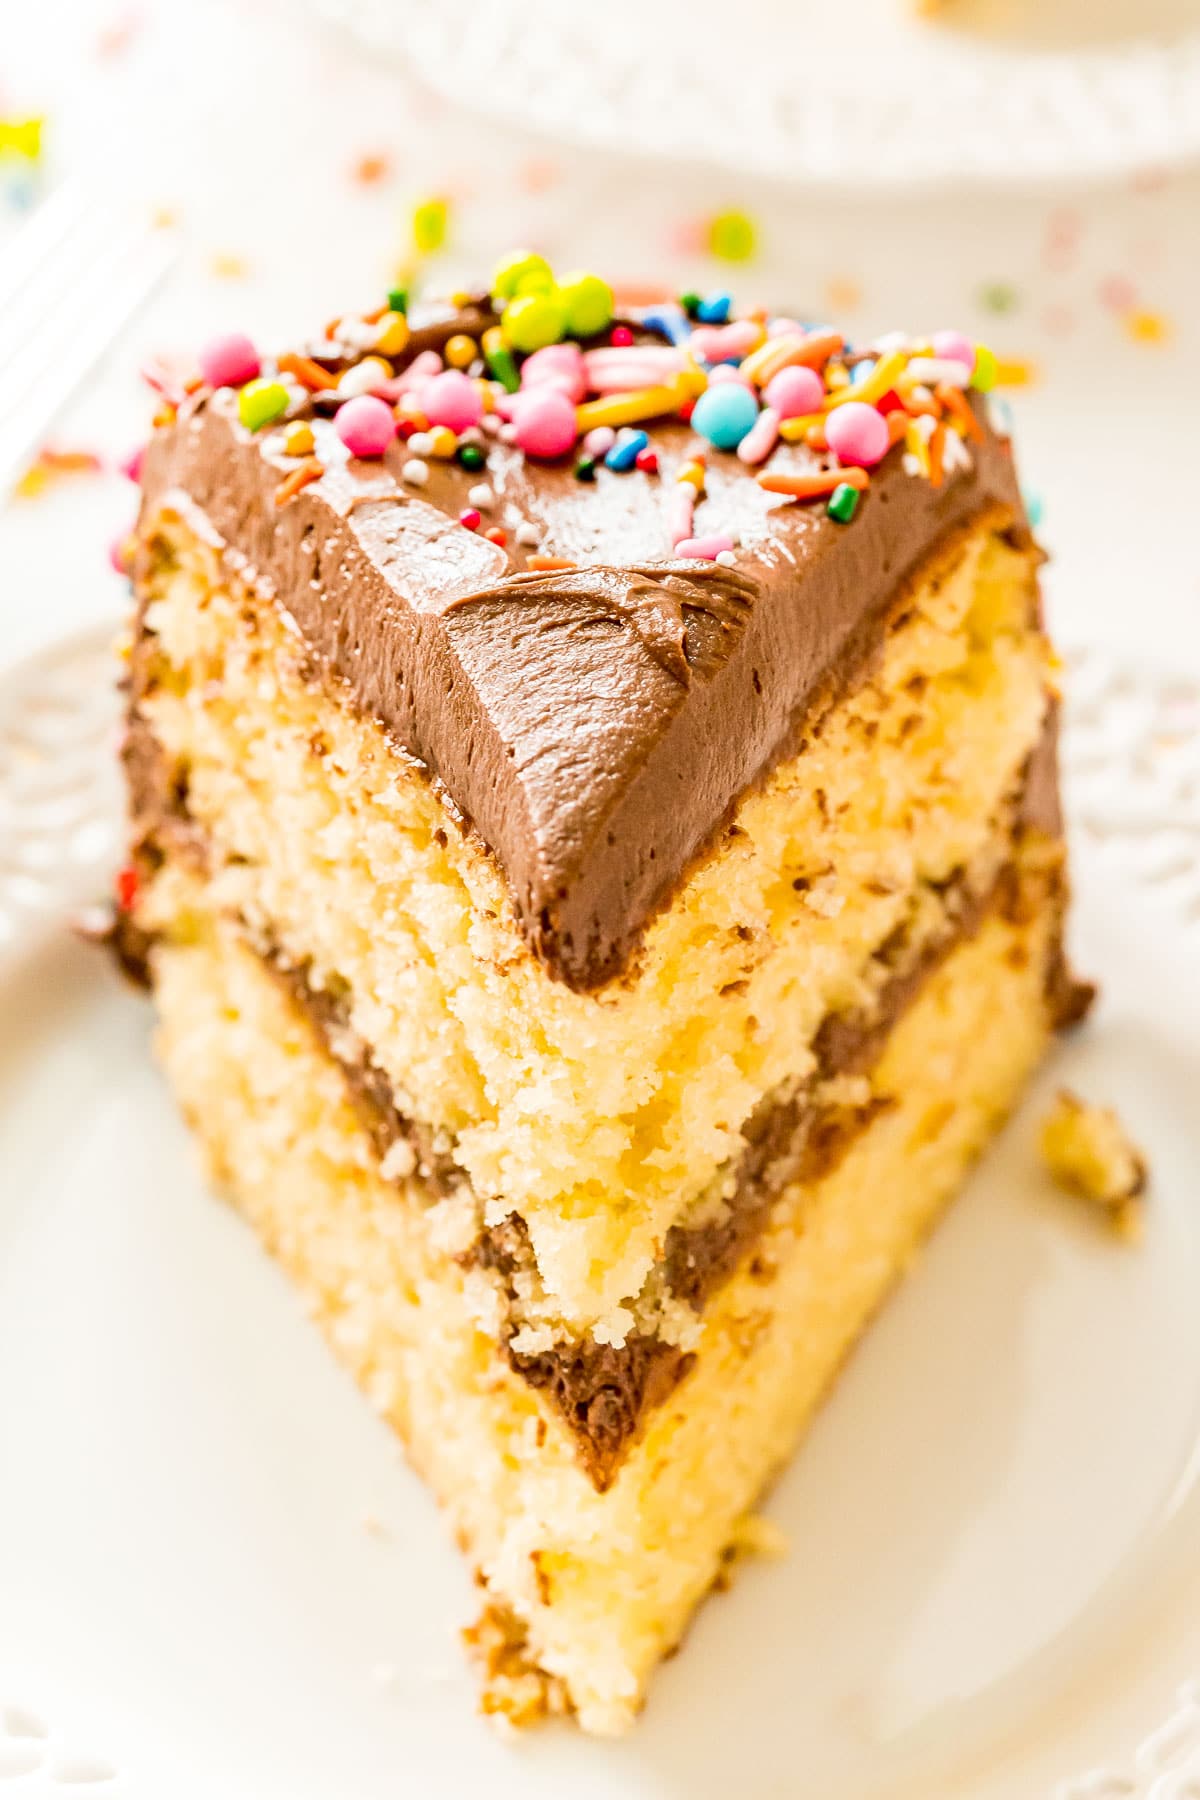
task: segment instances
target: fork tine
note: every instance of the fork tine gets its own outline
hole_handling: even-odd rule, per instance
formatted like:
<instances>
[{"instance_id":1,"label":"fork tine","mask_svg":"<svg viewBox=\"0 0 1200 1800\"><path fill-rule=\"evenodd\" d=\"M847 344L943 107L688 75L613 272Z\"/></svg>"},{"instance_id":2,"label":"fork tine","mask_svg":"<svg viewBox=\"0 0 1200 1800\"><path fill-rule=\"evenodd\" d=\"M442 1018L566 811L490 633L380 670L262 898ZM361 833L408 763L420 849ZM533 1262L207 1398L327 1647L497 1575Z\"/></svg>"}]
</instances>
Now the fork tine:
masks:
<instances>
[{"instance_id":1,"label":"fork tine","mask_svg":"<svg viewBox=\"0 0 1200 1800\"><path fill-rule=\"evenodd\" d=\"M98 272L111 262L121 243L132 244L146 233L114 232L112 221L94 213L79 218L29 269L28 278L0 304L0 365L20 355L22 342L38 330L44 315L59 308L66 297L72 298L75 311L85 310L80 305L81 292L91 293L93 282L102 279Z\"/></svg>"},{"instance_id":2,"label":"fork tine","mask_svg":"<svg viewBox=\"0 0 1200 1800\"><path fill-rule=\"evenodd\" d=\"M64 343L84 325L94 305L91 295L102 297L121 281L123 270L137 258L148 239L145 230L128 230L120 236L105 224L94 254L92 235L70 239L72 248L40 265L37 278L8 309L0 312L0 418L17 412L42 358L42 347L58 337ZM89 298L87 304L80 305L80 267L85 267Z\"/></svg>"},{"instance_id":3,"label":"fork tine","mask_svg":"<svg viewBox=\"0 0 1200 1800\"><path fill-rule=\"evenodd\" d=\"M65 184L37 209L29 223L22 228L0 262L0 315L13 296L23 289L46 259L52 256L74 227L86 222L89 214L82 192L73 184Z\"/></svg>"}]
</instances>

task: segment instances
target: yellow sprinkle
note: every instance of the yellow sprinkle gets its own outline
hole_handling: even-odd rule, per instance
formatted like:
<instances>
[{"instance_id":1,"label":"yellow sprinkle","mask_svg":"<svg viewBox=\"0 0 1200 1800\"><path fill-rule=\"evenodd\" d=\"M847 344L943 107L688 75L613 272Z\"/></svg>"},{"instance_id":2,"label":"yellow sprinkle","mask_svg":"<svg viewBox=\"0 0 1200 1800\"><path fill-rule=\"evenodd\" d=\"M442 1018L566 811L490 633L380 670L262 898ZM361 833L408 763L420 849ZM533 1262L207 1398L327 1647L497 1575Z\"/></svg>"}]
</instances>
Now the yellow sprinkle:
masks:
<instances>
[{"instance_id":1,"label":"yellow sprinkle","mask_svg":"<svg viewBox=\"0 0 1200 1800\"><path fill-rule=\"evenodd\" d=\"M376 346L385 356L394 356L402 353L408 344L410 330L406 315L396 311L385 312L379 322Z\"/></svg>"},{"instance_id":2,"label":"yellow sprinkle","mask_svg":"<svg viewBox=\"0 0 1200 1800\"><path fill-rule=\"evenodd\" d=\"M7 154L21 157L31 162L39 161L41 155L43 119L38 117L24 119L0 120L0 155Z\"/></svg>"},{"instance_id":3,"label":"yellow sprinkle","mask_svg":"<svg viewBox=\"0 0 1200 1800\"><path fill-rule=\"evenodd\" d=\"M779 428L781 438L788 443L803 441L810 429L823 424L824 414L796 415L782 422Z\"/></svg>"},{"instance_id":4,"label":"yellow sprinkle","mask_svg":"<svg viewBox=\"0 0 1200 1800\"><path fill-rule=\"evenodd\" d=\"M1172 334L1172 323L1162 314L1131 308L1122 315L1122 322L1129 337L1135 342L1145 344L1160 344L1168 341Z\"/></svg>"},{"instance_id":5,"label":"yellow sprinkle","mask_svg":"<svg viewBox=\"0 0 1200 1800\"><path fill-rule=\"evenodd\" d=\"M466 334L459 333L450 337L445 345L444 352L445 361L452 367L460 370L468 367L475 359L478 354L478 347L474 338Z\"/></svg>"},{"instance_id":6,"label":"yellow sprinkle","mask_svg":"<svg viewBox=\"0 0 1200 1800\"><path fill-rule=\"evenodd\" d=\"M412 216L412 239L415 250L422 256L433 254L444 247L449 230L449 202L443 197L432 197L421 202L414 208Z\"/></svg>"},{"instance_id":7,"label":"yellow sprinkle","mask_svg":"<svg viewBox=\"0 0 1200 1800\"><path fill-rule=\"evenodd\" d=\"M1039 378L1038 366L1032 362L1024 360L1007 360L997 359L995 381L997 386L1026 386L1034 384Z\"/></svg>"},{"instance_id":8,"label":"yellow sprinkle","mask_svg":"<svg viewBox=\"0 0 1200 1800\"><path fill-rule=\"evenodd\" d=\"M49 484L50 478L49 472L43 464L34 461L22 474L13 491L15 497L21 499L31 499L41 494Z\"/></svg>"},{"instance_id":9,"label":"yellow sprinkle","mask_svg":"<svg viewBox=\"0 0 1200 1800\"><path fill-rule=\"evenodd\" d=\"M930 462L927 444L914 419L906 428L905 440L906 450L915 457L920 465L922 474L928 477L930 470Z\"/></svg>"},{"instance_id":10,"label":"yellow sprinkle","mask_svg":"<svg viewBox=\"0 0 1200 1800\"><path fill-rule=\"evenodd\" d=\"M703 465L696 461L690 461L683 464L680 468L676 478L678 482L692 485L698 494L703 491L706 479L706 471Z\"/></svg>"},{"instance_id":11,"label":"yellow sprinkle","mask_svg":"<svg viewBox=\"0 0 1200 1800\"><path fill-rule=\"evenodd\" d=\"M904 369L908 360L905 352L894 351L881 355L869 376L859 384L839 390L827 403L826 411L852 400L861 401L870 404L878 400L892 388Z\"/></svg>"},{"instance_id":12,"label":"yellow sprinkle","mask_svg":"<svg viewBox=\"0 0 1200 1800\"><path fill-rule=\"evenodd\" d=\"M448 426L437 426L430 433L430 440L427 453L437 459L446 460L454 457L457 449L457 436Z\"/></svg>"},{"instance_id":13,"label":"yellow sprinkle","mask_svg":"<svg viewBox=\"0 0 1200 1800\"><path fill-rule=\"evenodd\" d=\"M582 434L601 424L616 427L640 422L676 411L682 403L705 385L702 372L684 370L669 383L603 397L579 405L576 409L577 429ZM693 384L695 376L699 378L702 387L697 390Z\"/></svg>"},{"instance_id":14,"label":"yellow sprinkle","mask_svg":"<svg viewBox=\"0 0 1200 1800\"><path fill-rule=\"evenodd\" d=\"M310 426L303 422L297 422L287 428L284 441L284 451L287 456L303 457L313 453L315 446L314 436Z\"/></svg>"},{"instance_id":15,"label":"yellow sprinkle","mask_svg":"<svg viewBox=\"0 0 1200 1800\"><path fill-rule=\"evenodd\" d=\"M213 276L223 279L239 279L245 277L248 272L248 264L245 259L236 253L218 252L211 257L210 266Z\"/></svg>"}]
</instances>

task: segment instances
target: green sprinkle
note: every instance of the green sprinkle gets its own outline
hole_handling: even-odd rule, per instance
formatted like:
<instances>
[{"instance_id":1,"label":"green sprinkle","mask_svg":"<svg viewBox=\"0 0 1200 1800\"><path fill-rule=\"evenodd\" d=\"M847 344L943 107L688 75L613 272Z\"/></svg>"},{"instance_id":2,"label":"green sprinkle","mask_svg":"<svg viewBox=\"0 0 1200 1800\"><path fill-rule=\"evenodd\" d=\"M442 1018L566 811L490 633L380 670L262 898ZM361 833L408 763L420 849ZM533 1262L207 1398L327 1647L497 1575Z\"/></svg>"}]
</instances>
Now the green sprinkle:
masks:
<instances>
[{"instance_id":1,"label":"green sprinkle","mask_svg":"<svg viewBox=\"0 0 1200 1800\"><path fill-rule=\"evenodd\" d=\"M478 445L471 443L466 443L461 446L458 452L458 460L463 468L472 472L477 471L483 467L486 459L483 449Z\"/></svg>"},{"instance_id":2,"label":"green sprinkle","mask_svg":"<svg viewBox=\"0 0 1200 1800\"><path fill-rule=\"evenodd\" d=\"M288 391L280 382L264 378L258 378L249 382L238 391L238 412L241 423L253 432L281 416L291 403Z\"/></svg>"},{"instance_id":3,"label":"green sprinkle","mask_svg":"<svg viewBox=\"0 0 1200 1800\"><path fill-rule=\"evenodd\" d=\"M396 287L388 290L387 303L389 310L407 315L409 300L408 288L403 287Z\"/></svg>"},{"instance_id":4,"label":"green sprinkle","mask_svg":"<svg viewBox=\"0 0 1200 1800\"><path fill-rule=\"evenodd\" d=\"M982 306L990 312L1001 314L1013 311L1018 303L1017 291L1012 284L1001 281L987 283L980 291L979 299Z\"/></svg>"},{"instance_id":5,"label":"green sprinkle","mask_svg":"<svg viewBox=\"0 0 1200 1800\"><path fill-rule=\"evenodd\" d=\"M492 377L500 382L508 394L517 392L520 386L520 379L514 359L504 340L503 334L498 326L490 328L483 333L482 345L485 361Z\"/></svg>"},{"instance_id":6,"label":"green sprinkle","mask_svg":"<svg viewBox=\"0 0 1200 1800\"><path fill-rule=\"evenodd\" d=\"M449 206L445 198L433 197L418 204L413 211L412 220L413 244L420 255L430 255L441 249L446 241L449 225Z\"/></svg>"},{"instance_id":7,"label":"green sprinkle","mask_svg":"<svg viewBox=\"0 0 1200 1800\"><path fill-rule=\"evenodd\" d=\"M596 477L596 460L590 456L584 456L575 464L574 475L577 480L584 482L593 482Z\"/></svg>"},{"instance_id":8,"label":"green sprinkle","mask_svg":"<svg viewBox=\"0 0 1200 1800\"><path fill-rule=\"evenodd\" d=\"M997 361L993 352L985 345L979 343L976 347L976 360L970 383L971 387L983 392L988 392L995 386L997 378Z\"/></svg>"},{"instance_id":9,"label":"green sprinkle","mask_svg":"<svg viewBox=\"0 0 1200 1800\"><path fill-rule=\"evenodd\" d=\"M708 223L708 247L711 255L724 261L735 262L749 261L756 254L757 234L754 222L746 213L731 209L714 216Z\"/></svg>"},{"instance_id":10,"label":"green sprinkle","mask_svg":"<svg viewBox=\"0 0 1200 1800\"><path fill-rule=\"evenodd\" d=\"M679 303L688 317L694 317L701 303L701 297L697 292L687 291L679 296Z\"/></svg>"},{"instance_id":11,"label":"green sprinkle","mask_svg":"<svg viewBox=\"0 0 1200 1800\"><path fill-rule=\"evenodd\" d=\"M860 494L855 486L844 482L837 486L830 497L828 504L828 515L842 523L849 523L855 515Z\"/></svg>"}]
</instances>

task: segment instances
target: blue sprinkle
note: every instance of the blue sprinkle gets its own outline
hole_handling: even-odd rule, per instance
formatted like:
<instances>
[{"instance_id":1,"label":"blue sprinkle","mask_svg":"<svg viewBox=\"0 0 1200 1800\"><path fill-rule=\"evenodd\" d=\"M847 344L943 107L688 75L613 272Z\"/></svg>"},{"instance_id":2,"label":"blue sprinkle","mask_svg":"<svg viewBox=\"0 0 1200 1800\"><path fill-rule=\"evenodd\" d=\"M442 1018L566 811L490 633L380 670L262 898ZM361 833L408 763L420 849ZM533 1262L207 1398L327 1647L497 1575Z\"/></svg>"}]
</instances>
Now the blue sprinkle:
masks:
<instances>
[{"instance_id":1,"label":"blue sprinkle","mask_svg":"<svg viewBox=\"0 0 1200 1800\"><path fill-rule=\"evenodd\" d=\"M619 472L627 471L634 466L639 453L649 445L649 439L647 433L641 430L622 429L605 457L605 465L608 469Z\"/></svg>"},{"instance_id":2,"label":"blue sprinkle","mask_svg":"<svg viewBox=\"0 0 1200 1800\"><path fill-rule=\"evenodd\" d=\"M1044 514L1044 506L1041 496L1034 491L1026 489L1022 495L1029 525L1032 529L1036 529L1042 521Z\"/></svg>"},{"instance_id":3,"label":"blue sprinkle","mask_svg":"<svg viewBox=\"0 0 1200 1800\"><path fill-rule=\"evenodd\" d=\"M646 329L658 332L676 346L686 343L692 331L692 323L681 307L674 305L645 308L635 316Z\"/></svg>"},{"instance_id":4,"label":"blue sprinkle","mask_svg":"<svg viewBox=\"0 0 1200 1800\"><path fill-rule=\"evenodd\" d=\"M875 366L875 359L867 359L853 365L850 371L850 382L851 386L861 385L874 370Z\"/></svg>"},{"instance_id":5,"label":"blue sprinkle","mask_svg":"<svg viewBox=\"0 0 1200 1800\"><path fill-rule=\"evenodd\" d=\"M699 322L706 324L724 324L728 320L732 305L732 296L727 293L717 293L703 297L698 307L696 315Z\"/></svg>"}]
</instances>

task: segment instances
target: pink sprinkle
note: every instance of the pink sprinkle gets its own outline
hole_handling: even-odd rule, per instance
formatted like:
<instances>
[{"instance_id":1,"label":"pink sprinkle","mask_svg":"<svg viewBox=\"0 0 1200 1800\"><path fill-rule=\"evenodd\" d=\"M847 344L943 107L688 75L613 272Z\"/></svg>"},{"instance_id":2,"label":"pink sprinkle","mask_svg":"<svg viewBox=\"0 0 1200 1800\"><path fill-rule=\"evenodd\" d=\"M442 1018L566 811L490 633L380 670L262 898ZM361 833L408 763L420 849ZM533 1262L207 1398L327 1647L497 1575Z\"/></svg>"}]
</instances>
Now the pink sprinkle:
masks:
<instances>
[{"instance_id":1,"label":"pink sprinkle","mask_svg":"<svg viewBox=\"0 0 1200 1800\"><path fill-rule=\"evenodd\" d=\"M599 395L633 390L666 382L685 366L685 359L679 350L669 346L641 345L618 350L600 349L587 352L584 357L588 390Z\"/></svg>"},{"instance_id":2,"label":"pink sprinkle","mask_svg":"<svg viewBox=\"0 0 1200 1800\"><path fill-rule=\"evenodd\" d=\"M128 454L118 465L119 471L135 484L140 483L145 451L145 446L139 446Z\"/></svg>"},{"instance_id":3,"label":"pink sprinkle","mask_svg":"<svg viewBox=\"0 0 1200 1800\"><path fill-rule=\"evenodd\" d=\"M650 445L639 451L635 459L635 465L640 472L651 474L657 473L659 468L657 452Z\"/></svg>"},{"instance_id":4,"label":"pink sprinkle","mask_svg":"<svg viewBox=\"0 0 1200 1800\"><path fill-rule=\"evenodd\" d=\"M584 357L578 345L573 343L563 343L546 346L530 355L522 366L521 379L522 389L545 386L559 387L576 405L582 401L587 390L587 378Z\"/></svg>"},{"instance_id":5,"label":"pink sprinkle","mask_svg":"<svg viewBox=\"0 0 1200 1800\"><path fill-rule=\"evenodd\" d=\"M790 318L780 316L771 318L767 327L767 334L770 339L783 335L803 334L805 329L801 322Z\"/></svg>"},{"instance_id":6,"label":"pink sprinkle","mask_svg":"<svg viewBox=\"0 0 1200 1800\"><path fill-rule=\"evenodd\" d=\"M722 552L733 551L733 538L727 534L712 534L707 536L695 538L687 538L675 544L675 554L679 557L714 561Z\"/></svg>"},{"instance_id":7,"label":"pink sprinkle","mask_svg":"<svg viewBox=\"0 0 1200 1800\"><path fill-rule=\"evenodd\" d=\"M822 379L814 370L803 366L793 366L779 371L766 386L764 396L769 407L783 420L819 412L825 400L825 391Z\"/></svg>"},{"instance_id":8,"label":"pink sprinkle","mask_svg":"<svg viewBox=\"0 0 1200 1800\"><path fill-rule=\"evenodd\" d=\"M769 406L762 409L752 427L737 447L736 454L746 466L755 466L764 462L774 448L778 439L780 418L776 411Z\"/></svg>"},{"instance_id":9,"label":"pink sprinkle","mask_svg":"<svg viewBox=\"0 0 1200 1800\"><path fill-rule=\"evenodd\" d=\"M603 458L615 442L616 434L612 426L597 426L588 431L582 442L583 452L597 460Z\"/></svg>"},{"instance_id":10,"label":"pink sprinkle","mask_svg":"<svg viewBox=\"0 0 1200 1800\"><path fill-rule=\"evenodd\" d=\"M944 330L935 333L931 341L936 357L956 362L964 365L970 374L974 371L976 356L975 346L963 333L952 330Z\"/></svg>"},{"instance_id":11,"label":"pink sprinkle","mask_svg":"<svg viewBox=\"0 0 1200 1800\"><path fill-rule=\"evenodd\" d=\"M731 358L745 356L762 341L762 327L752 320L736 320L723 326L699 326L690 334L689 347L695 355L710 363L722 363Z\"/></svg>"},{"instance_id":12,"label":"pink sprinkle","mask_svg":"<svg viewBox=\"0 0 1200 1800\"><path fill-rule=\"evenodd\" d=\"M391 409L385 402L370 394L351 398L339 408L335 418L335 429L352 456L369 458L381 456L397 434L397 422Z\"/></svg>"},{"instance_id":13,"label":"pink sprinkle","mask_svg":"<svg viewBox=\"0 0 1200 1800\"><path fill-rule=\"evenodd\" d=\"M477 424L483 414L483 402L478 383L458 369L447 369L426 381L416 394L416 404L432 426L444 426L458 434Z\"/></svg>"},{"instance_id":14,"label":"pink sprinkle","mask_svg":"<svg viewBox=\"0 0 1200 1800\"><path fill-rule=\"evenodd\" d=\"M253 343L246 334L234 332L211 339L201 350L199 356L200 369L205 382L213 388L240 386L258 377L261 371L261 360Z\"/></svg>"},{"instance_id":15,"label":"pink sprinkle","mask_svg":"<svg viewBox=\"0 0 1200 1800\"><path fill-rule=\"evenodd\" d=\"M120 575L129 576L128 556L130 548L131 531L126 530L114 537L110 544L108 554L110 566Z\"/></svg>"},{"instance_id":16,"label":"pink sprinkle","mask_svg":"<svg viewBox=\"0 0 1200 1800\"><path fill-rule=\"evenodd\" d=\"M690 483L678 483L675 488L669 505L669 533L673 547L692 538L695 504L695 491Z\"/></svg>"},{"instance_id":17,"label":"pink sprinkle","mask_svg":"<svg viewBox=\"0 0 1200 1800\"><path fill-rule=\"evenodd\" d=\"M632 346L634 340L632 331L627 325L617 325L612 328L610 335L610 342L613 346L620 347Z\"/></svg>"},{"instance_id":18,"label":"pink sprinkle","mask_svg":"<svg viewBox=\"0 0 1200 1800\"><path fill-rule=\"evenodd\" d=\"M825 423L826 438L830 448L842 463L867 468L873 466L883 458L889 448L889 428L884 415L875 407L864 402L850 401L830 412Z\"/></svg>"},{"instance_id":19,"label":"pink sprinkle","mask_svg":"<svg viewBox=\"0 0 1200 1800\"><path fill-rule=\"evenodd\" d=\"M543 386L524 391L514 398L512 416L516 443L527 455L544 459L553 458L566 454L575 444L577 433L574 405L566 393L556 386Z\"/></svg>"},{"instance_id":20,"label":"pink sprinkle","mask_svg":"<svg viewBox=\"0 0 1200 1800\"><path fill-rule=\"evenodd\" d=\"M410 392L441 372L445 366L439 352L429 349L419 353L397 378L398 384L405 393Z\"/></svg>"},{"instance_id":21,"label":"pink sprinkle","mask_svg":"<svg viewBox=\"0 0 1200 1800\"><path fill-rule=\"evenodd\" d=\"M735 383L748 388L752 385L739 368L729 364L720 364L710 370L708 377L709 386L721 385Z\"/></svg>"}]
</instances>

